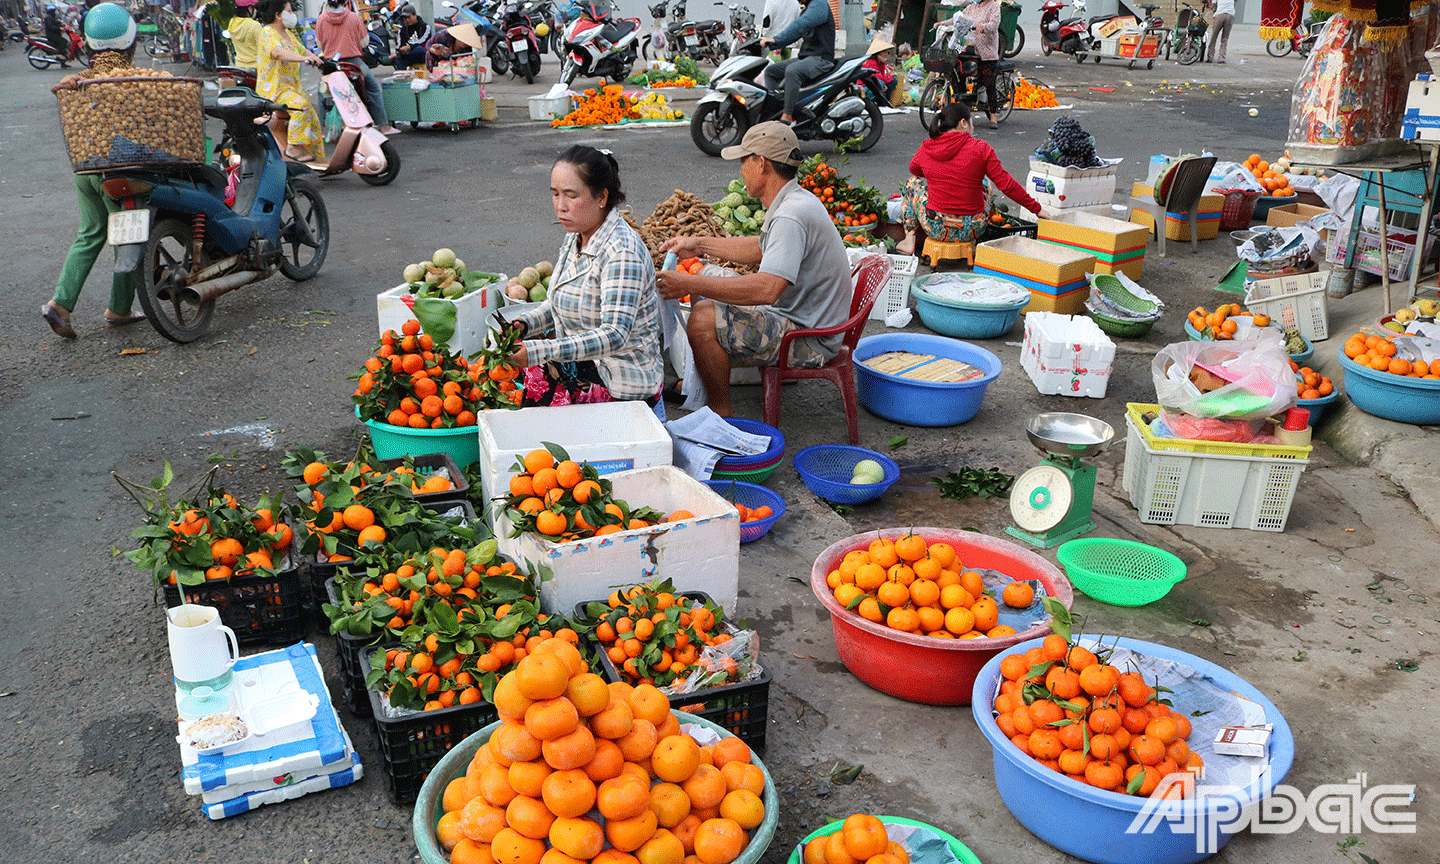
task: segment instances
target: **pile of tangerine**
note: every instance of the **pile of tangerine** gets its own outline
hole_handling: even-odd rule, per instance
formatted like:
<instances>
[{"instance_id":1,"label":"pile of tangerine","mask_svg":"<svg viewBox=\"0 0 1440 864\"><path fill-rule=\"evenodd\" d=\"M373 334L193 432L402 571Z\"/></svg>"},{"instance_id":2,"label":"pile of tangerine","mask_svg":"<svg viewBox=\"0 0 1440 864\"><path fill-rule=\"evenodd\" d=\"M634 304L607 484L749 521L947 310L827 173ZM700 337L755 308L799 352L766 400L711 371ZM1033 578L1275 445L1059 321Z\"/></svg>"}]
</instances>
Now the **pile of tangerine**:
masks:
<instances>
[{"instance_id":1,"label":"pile of tangerine","mask_svg":"<svg viewBox=\"0 0 1440 864\"><path fill-rule=\"evenodd\" d=\"M937 638L992 638L1016 634L1011 626L999 624L999 605L978 572L965 569L954 547L946 542L927 543L923 537L912 532L895 539L878 538L865 547L847 552L837 569L827 574L827 584L839 604L866 619L900 631ZM1025 582L1013 581L1002 590L1000 601L1017 610L1027 608L1034 602L1034 590Z\"/></svg>"}]
</instances>

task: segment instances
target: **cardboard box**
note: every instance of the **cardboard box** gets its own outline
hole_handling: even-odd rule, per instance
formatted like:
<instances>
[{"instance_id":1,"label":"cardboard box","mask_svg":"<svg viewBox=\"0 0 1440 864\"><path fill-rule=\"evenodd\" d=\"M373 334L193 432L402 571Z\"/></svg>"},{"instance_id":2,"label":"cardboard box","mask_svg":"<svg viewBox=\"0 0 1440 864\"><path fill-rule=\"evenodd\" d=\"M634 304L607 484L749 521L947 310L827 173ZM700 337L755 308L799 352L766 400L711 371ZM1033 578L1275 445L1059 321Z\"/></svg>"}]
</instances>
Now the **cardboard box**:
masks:
<instances>
[{"instance_id":1,"label":"cardboard box","mask_svg":"<svg viewBox=\"0 0 1440 864\"><path fill-rule=\"evenodd\" d=\"M452 350L467 354L477 351L483 346L487 331L487 320L499 302L499 286L507 280L502 273L499 281L450 301L456 308L456 330L449 343ZM414 318L413 307L416 298L409 293L407 285L403 284L377 295L378 332L382 334L389 329L399 332L405 322Z\"/></svg>"},{"instance_id":2,"label":"cardboard box","mask_svg":"<svg viewBox=\"0 0 1440 864\"><path fill-rule=\"evenodd\" d=\"M1235 726L1223 727L1217 731L1214 741L1214 751L1218 754L1264 758L1268 755L1268 744L1272 727L1268 724L1260 726Z\"/></svg>"},{"instance_id":3,"label":"cardboard box","mask_svg":"<svg viewBox=\"0 0 1440 864\"><path fill-rule=\"evenodd\" d=\"M1266 225L1274 227L1289 227L1331 212L1328 208L1314 206L1302 203L1296 203L1271 208L1267 214ZM1321 233L1322 240L1328 241L1331 231L1327 230Z\"/></svg>"},{"instance_id":4,"label":"cardboard box","mask_svg":"<svg viewBox=\"0 0 1440 864\"><path fill-rule=\"evenodd\" d=\"M1040 394L1104 398L1116 350L1115 343L1088 316L1037 312L1025 316L1024 337L1021 356L1022 365Z\"/></svg>"},{"instance_id":5,"label":"cardboard box","mask_svg":"<svg viewBox=\"0 0 1440 864\"><path fill-rule=\"evenodd\" d=\"M1053 295L1065 294L1077 283L1083 284L1085 275L1094 268L1094 256L1084 252L1021 236L1012 236L977 244L973 269L979 273L982 269Z\"/></svg>"},{"instance_id":6,"label":"cardboard box","mask_svg":"<svg viewBox=\"0 0 1440 864\"><path fill-rule=\"evenodd\" d=\"M1200 200L1200 211L1197 218L1198 240L1215 239L1219 233L1219 226L1223 204L1223 196L1212 194L1204 194ZM1190 238L1188 216L1177 213L1167 213L1165 239L1180 242L1188 242ZM1153 221L1148 212L1137 208L1131 212L1129 222L1142 225L1153 231ZM1154 188L1136 181L1132 188L1132 197L1153 196Z\"/></svg>"},{"instance_id":7,"label":"cardboard box","mask_svg":"<svg viewBox=\"0 0 1440 864\"><path fill-rule=\"evenodd\" d=\"M479 459L482 487L486 500L507 494L515 460L546 442L559 444L574 461L591 464L601 475L673 464L673 442L667 430L647 405L640 401L618 401L609 403L525 408L515 411L478 411ZM517 554L519 541L508 537L512 523L494 506L487 516L504 553Z\"/></svg>"},{"instance_id":8,"label":"cardboard box","mask_svg":"<svg viewBox=\"0 0 1440 864\"><path fill-rule=\"evenodd\" d=\"M549 568L554 576L541 584L541 605L549 612L570 615L577 603L607 596L615 586L670 578L677 591L704 591L732 614L738 597L740 515L728 501L678 468L666 465L611 474L615 496L634 506L647 505L668 513L681 508L696 514L695 518L570 542L554 543L529 533L518 538L518 556Z\"/></svg>"}]
</instances>

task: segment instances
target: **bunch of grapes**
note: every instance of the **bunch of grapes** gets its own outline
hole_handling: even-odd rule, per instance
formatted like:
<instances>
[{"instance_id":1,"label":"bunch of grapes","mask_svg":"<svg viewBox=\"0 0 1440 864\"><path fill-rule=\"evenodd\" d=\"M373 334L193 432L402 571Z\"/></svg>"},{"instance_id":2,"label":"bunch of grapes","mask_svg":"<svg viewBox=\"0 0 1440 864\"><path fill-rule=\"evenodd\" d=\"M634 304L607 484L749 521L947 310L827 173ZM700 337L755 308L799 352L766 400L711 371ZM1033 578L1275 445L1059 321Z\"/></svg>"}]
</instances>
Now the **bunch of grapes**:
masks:
<instances>
[{"instance_id":1,"label":"bunch of grapes","mask_svg":"<svg viewBox=\"0 0 1440 864\"><path fill-rule=\"evenodd\" d=\"M1093 137L1084 131L1077 121L1067 116L1056 120L1049 130L1049 137L1044 145L1037 152L1043 151L1050 155L1052 163L1065 167L1085 168L1096 167L1102 164L1095 152Z\"/></svg>"}]
</instances>

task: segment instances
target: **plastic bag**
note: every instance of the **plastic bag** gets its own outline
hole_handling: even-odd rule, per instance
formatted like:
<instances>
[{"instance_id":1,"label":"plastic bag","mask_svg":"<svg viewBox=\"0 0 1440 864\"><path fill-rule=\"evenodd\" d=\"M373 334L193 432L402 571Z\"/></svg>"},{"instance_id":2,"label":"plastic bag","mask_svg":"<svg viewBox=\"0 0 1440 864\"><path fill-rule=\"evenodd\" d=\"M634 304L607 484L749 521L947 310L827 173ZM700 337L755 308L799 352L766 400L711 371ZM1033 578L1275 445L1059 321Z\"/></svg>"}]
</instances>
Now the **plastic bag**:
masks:
<instances>
[{"instance_id":1,"label":"plastic bag","mask_svg":"<svg viewBox=\"0 0 1440 864\"><path fill-rule=\"evenodd\" d=\"M755 680L761 676L763 669L759 663L759 632L747 630L739 630L727 624L724 629L732 638L718 645L706 645L688 675L660 689L668 696L681 695L722 686Z\"/></svg>"},{"instance_id":2,"label":"plastic bag","mask_svg":"<svg viewBox=\"0 0 1440 864\"><path fill-rule=\"evenodd\" d=\"M1158 403L1166 409L1199 417L1238 420L1257 420L1277 415L1296 404L1297 394L1288 358L1279 340L1266 338L1258 341L1189 341L1168 345L1155 355L1151 370ZM1191 374L1197 365L1226 382L1216 389L1203 393L1191 380Z\"/></svg>"},{"instance_id":3,"label":"plastic bag","mask_svg":"<svg viewBox=\"0 0 1440 864\"><path fill-rule=\"evenodd\" d=\"M1245 191L1262 192L1266 191L1252 173L1242 167L1238 166L1224 173L1218 181L1207 184L1207 191L1218 192L1240 189Z\"/></svg>"},{"instance_id":4,"label":"plastic bag","mask_svg":"<svg viewBox=\"0 0 1440 864\"><path fill-rule=\"evenodd\" d=\"M1174 413L1162 410L1157 424L1163 423L1168 433L1164 437L1234 443L1252 443L1257 439L1252 422L1241 420L1225 420L1210 418L1201 418L1181 413ZM1259 436L1268 440L1271 436Z\"/></svg>"},{"instance_id":5,"label":"plastic bag","mask_svg":"<svg viewBox=\"0 0 1440 864\"><path fill-rule=\"evenodd\" d=\"M1314 259L1320 256L1320 235L1307 225L1301 223L1294 226L1277 226L1258 231L1237 248L1237 257L1248 263L1267 263L1302 262L1305 258Z\"/></svg>"}]
</instances>

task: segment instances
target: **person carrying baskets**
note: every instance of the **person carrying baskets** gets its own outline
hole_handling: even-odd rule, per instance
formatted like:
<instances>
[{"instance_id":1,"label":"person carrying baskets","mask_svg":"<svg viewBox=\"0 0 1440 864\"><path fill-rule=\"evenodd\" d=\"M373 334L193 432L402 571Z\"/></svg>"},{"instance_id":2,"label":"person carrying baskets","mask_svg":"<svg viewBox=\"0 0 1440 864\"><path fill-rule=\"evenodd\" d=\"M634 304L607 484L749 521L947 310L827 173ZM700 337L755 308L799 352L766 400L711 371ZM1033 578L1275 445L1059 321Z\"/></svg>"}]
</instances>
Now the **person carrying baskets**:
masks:
<instances>
[{"instance_id":1,"label":"person carrying baskets","mask_svg":"<svg viewBox=\"0 0 1440 864\"><path fill-rule=\"evenodd\" d=\"M118 202L105 195L101 187L102 175L93 173L75 173L74 180L77 192L80 226L77 236L68 253L53 298L41 307L41 316L56 334L67 339L78 338L71 324L71 316L85 282L107 241L109 214L119 209ZM85 19L84 34L87 43L96 53L92 67L84 72L66 77L52 88L52 93L76 89L80 80L96 78L122 77L125 70L131 69L136 45L137 28L134 20L124 8L113 3L101 3L90 10ZM131 273L113 274L110 298L104 317L107 327L121 327L144 320L145 314L131 311L135 295Z\"/></svg>"}]
</instances>

